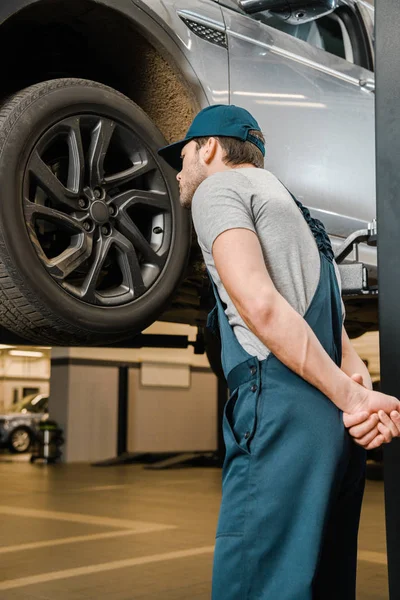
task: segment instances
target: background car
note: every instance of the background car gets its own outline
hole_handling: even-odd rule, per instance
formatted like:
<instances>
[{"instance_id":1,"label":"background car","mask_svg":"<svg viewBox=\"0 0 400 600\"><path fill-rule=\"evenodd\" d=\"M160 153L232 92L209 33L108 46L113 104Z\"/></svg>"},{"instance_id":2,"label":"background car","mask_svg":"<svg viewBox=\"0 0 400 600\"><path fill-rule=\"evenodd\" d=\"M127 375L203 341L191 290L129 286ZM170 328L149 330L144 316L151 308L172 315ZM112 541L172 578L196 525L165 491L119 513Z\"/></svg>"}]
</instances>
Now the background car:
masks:
<instances>
[{"instance_id":1,"label":"background car","mask_svg":"<svg viewBox=\"0 0 400 600\"><path fill-rule=\"evenodd\" d=\"M47 345L110 345L137 334L157 319L203 326L210 293L196 240L191 235L190 214L180 208L175 173L157 156L157 148L182 137L199 108L218 103L236 103L250 110L258 120L268 141L266 165L325 224L336 248L351 232L365 227L375 216L373 8L363 0L320 1L320 12L314 0L291 15L261 9L272 4L223 0L3 0L0 5L0 51L10 59L2 62L0 84L0 318L3 342L22 339ZM348 332L353 336L377 327L376 298L351 297L346 300ZM372 282L376 276L376 249L362 246L359 257L368 267Z\"/></svg>"},{"instance_id":2,"label":"background car","mask_svg":"<svg viewBox=\"0 0 400 600\"><path fill-rule=\"evenodd\" d=\"M29 451L38 431L38 425L42 419L48 417L48 397L40 394L34 394L26 397L16 409L17 412L10 413L5 415L0 415L0 447L7 448L14 453L23 453Z\"/></svg>"}]
</instances>

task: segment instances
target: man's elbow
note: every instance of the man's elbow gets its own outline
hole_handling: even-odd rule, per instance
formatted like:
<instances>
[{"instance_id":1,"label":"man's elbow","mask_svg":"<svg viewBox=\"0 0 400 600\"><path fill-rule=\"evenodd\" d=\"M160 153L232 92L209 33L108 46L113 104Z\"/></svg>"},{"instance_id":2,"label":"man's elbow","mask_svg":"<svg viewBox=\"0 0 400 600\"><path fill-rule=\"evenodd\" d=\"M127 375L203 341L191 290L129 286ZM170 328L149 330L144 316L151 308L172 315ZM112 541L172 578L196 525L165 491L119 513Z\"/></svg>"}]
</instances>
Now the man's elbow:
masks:
<instances>
[{"instance_id":1,"label":"man's elbow","mask_svg":"<svg viewBox=\"0 0 400 600\"><path fill-rule=\"evenodd\" d=\"M263 328L267 327L269 323L273 320L276 308L276 292L267 290L261 292L247 301L241 308L240 312L243 319L252 331L258 331Z\"/></svg>"}]
</instances>

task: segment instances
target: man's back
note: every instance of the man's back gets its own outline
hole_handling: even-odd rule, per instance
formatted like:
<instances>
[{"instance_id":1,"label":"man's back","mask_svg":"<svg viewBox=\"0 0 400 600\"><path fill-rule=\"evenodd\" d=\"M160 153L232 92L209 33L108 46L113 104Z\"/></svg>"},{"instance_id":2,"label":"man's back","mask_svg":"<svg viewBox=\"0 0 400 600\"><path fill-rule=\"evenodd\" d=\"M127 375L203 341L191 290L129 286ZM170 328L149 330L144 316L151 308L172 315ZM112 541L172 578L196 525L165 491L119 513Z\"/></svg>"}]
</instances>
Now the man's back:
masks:
<instances>
[{"instance_id":1,"label":"man's back","mask_svg":"<svg viewBox=\"0 0 400 600\"><path fill-rule=\"evenodd\" d=\"M217 273L211 252L213 242L224 231L234 228L244 228L252 230L258 235L268 271L277 289L299 314L304 315L314 295L318 284L320 271L320 261L319 252L312 233L299 209L286 189L273 174L263 169L255 168L239 168L217 173L209 177L198 187L193 199L192 208L193 220L207 268L216 284L222 301L227 305L226 314L238 340L248 353L262 359L268 355L268 349L246 326L226 292Z\"/></svg>"}]
</instances>

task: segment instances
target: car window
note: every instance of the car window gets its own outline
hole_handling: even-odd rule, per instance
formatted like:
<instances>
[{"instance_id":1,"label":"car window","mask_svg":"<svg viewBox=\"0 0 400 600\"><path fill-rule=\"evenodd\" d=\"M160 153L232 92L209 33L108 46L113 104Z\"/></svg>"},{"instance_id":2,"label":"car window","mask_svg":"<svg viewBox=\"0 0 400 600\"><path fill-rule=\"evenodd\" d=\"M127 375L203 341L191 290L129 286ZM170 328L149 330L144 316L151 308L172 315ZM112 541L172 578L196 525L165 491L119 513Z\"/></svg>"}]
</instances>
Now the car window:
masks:
<instances>
[{"instance_id":1,"label":"car window","mask_svg":"<svg viewBox=\"0 0 400 600\"><path fill-rule=\"evenodd\" d=\"M267 11L254 14L254 18L270 26L304 41L314 46L353 63L354 59L353 50L349 34L343 21L338 15L334 13L314 21L297 25L292 25L277 17L273 16Z\"/></svg>"},{"instance_id":2,"label":"car window","mask_svg":"<svg viewBox=\"0 0 400 600\"><path fill-rule=\"evenodd\" d=\"M48 408L48 397L43 397L40 401L39 400L35 406L35 412L47 412Z\"/></svg>"},{"instance_id":3,"label":"car window","mask_svg":"<svg viewBox=\"0 0 400 600\"><path fill-rule=\"evenodd\" d=\"M23 412L39 413L47 411L48 397L36 394L35 395L26 397L23 402L20 410Z\"/></svg>"}]
</instances>

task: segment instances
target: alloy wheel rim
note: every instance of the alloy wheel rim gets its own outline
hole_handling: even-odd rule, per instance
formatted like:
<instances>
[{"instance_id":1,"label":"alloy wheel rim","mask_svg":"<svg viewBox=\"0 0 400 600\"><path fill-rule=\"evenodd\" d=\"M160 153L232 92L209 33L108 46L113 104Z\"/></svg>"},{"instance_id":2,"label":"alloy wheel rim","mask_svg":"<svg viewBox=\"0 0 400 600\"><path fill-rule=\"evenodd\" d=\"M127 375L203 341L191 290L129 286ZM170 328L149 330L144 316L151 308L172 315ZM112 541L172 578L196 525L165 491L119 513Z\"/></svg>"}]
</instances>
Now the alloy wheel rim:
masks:
<instances>
[{"instance_id":1,"label":"alloy wheel rim","mask_svg":"<svg viewBox=\"0 0 400 600\"><path fill-rule=\"evenodd\" d=\"M19 451L23 451L27 450L30 444L30 438L28 432L24 431L17 431L13 434L12 439L12 444L15 449Z\"/></svg>"},{"instance_id":2,"label":"alloy wheel rim","mask_svg":"<svg viewBox=\"0 0 400 600\"><path fill-rule=\"evenodd\" d=\"M172 206L164 179L158 166L145 144L132 129L112 119L92 114L85 114L65 118L48 129L37 142L30 155L24 177L23 211L29 236L38 256L49 275L68 293L86 303L99 306L120 306L136 300L151 288L159 277L167 261L172 237Z\"/></svg>"}]
</instances>

